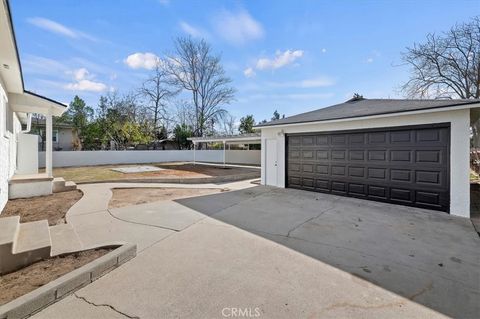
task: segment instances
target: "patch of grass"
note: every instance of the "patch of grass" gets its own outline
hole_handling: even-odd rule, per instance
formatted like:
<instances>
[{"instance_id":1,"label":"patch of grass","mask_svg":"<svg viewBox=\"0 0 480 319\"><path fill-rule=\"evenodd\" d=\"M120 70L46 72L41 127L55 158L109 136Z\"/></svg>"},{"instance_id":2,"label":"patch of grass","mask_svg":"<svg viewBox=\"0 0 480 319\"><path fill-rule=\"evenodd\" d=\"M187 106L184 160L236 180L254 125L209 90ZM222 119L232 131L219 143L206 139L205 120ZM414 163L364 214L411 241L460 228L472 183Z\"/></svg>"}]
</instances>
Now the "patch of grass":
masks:
<instances>
[{"instance_id":1,"label":"patch of grass","mask_svg":"<svg viewBox=\"0 0 480 319\"><path fill-rule=\"evenodd\" d=\"M474 180L478 180L479 178L478 174L472 170L470 172L470 181Z\"/></svg>"},{"instance_id":2,"label":"patch of grass","mask_svg":"<svg viewBox=\"0 0 480 319\"><path fill-rule=\"evenodd\" d=\"M57 168L53 169L53 173L54 177L63 177L66 181L82 182L86 182L118 179L125 178L123 173L111 170L112 166L89 166L87 167L79 167Z\"/></svg>"}]
</instances>

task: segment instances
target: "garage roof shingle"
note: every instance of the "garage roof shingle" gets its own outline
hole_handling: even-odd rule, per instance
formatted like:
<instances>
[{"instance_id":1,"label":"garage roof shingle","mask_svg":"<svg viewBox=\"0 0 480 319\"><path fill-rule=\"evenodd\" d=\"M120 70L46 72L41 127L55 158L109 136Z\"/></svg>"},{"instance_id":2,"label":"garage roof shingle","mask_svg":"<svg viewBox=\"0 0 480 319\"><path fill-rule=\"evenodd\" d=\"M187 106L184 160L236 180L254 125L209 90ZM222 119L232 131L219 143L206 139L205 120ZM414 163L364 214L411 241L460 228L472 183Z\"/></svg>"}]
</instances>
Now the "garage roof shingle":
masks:
<instances>
[{"instance_id":1,"label":"garage roof shingle","mask_svg":"<svg viewBox=\"0 0 480 319\"><path fill-rule=\"evenodd\" d=\"M280 125L312 122L352 118L377 115L406 112L410 111L434 109L439 108L450 107L469 104L480 103L479 99L431 100L397 99L374 99L359 98L352 99L343 103L296 115L273 121L257 125L260 127Z\"/></svg>"}]
</instances>

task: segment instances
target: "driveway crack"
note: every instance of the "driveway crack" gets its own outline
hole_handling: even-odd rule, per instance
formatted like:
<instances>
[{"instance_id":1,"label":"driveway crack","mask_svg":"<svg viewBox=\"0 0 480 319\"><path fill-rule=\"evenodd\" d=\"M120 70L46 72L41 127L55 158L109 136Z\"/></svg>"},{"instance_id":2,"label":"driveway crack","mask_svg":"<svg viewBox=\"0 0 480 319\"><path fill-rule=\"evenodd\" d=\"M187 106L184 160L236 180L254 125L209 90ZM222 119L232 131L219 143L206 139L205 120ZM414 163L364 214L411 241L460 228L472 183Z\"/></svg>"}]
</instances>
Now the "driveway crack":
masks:
<instances>
[{"instance_id":1,"label":"driveway crack","mask_svg":"<svg viewBox=\"0 0 480 319\"><path fill-rule=\"evenodd\" d=\"M108 214L114 218L123 222L129 223L137 225L147 226L164 229L176 232L180 232L180 230L168 227L163 226L155 225L144 223L136 222L124 219L121 218L116 216L108 209L107 210Z\"/></svg>"},{"instance_id":2,"label":"driveway crack","mask_svg":"<svg viewBox=\"0 0 480 319\"><path fill-rule=\"evenodd\" d=\"M335 206L334 206L325 210L320 212L320 213L315 216L312 217L297 225L288 231L286 237L290 237L290 234L297 229L307 223L313 220L318 218L325 213L335 208Z\"/></svg>"},{"instance_id":3,"label":"driveway crack","mask_svg":"<svg viewBox=\"0 0 480 319\"><path fill-rule=\"evenodd\" d=\"M86 299L85 297L79 296L75 293L73 295L77 298L95 307L105 307L109 308L117 313L122 315L128 318L133 319L140 319L140 317L130 315L118 310L114 307L112 305L106 304L97 304Z\"/></svg>"}]
</instances>

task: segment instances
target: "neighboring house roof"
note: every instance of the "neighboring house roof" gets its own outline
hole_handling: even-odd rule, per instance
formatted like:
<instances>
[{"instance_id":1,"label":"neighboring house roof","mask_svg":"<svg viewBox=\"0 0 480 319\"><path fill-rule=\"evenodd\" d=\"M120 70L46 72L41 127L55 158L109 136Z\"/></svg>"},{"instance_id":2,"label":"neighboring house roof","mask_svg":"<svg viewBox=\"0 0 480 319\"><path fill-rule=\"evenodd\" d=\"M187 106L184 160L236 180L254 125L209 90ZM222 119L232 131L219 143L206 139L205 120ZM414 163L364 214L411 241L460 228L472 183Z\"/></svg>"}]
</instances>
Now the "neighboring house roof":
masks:
<instances>
[{"instance_id":1,"label":"neighboring house roof","mask_svg":"<svg viewBox=\"0 0 480 319\"><path fill-rule=\"evenodd\" d=\"M250 143L260 143L261 139L261 134L259 133L251 133L251 134L229 135L220 135L204 137L195 137L189 138L187 139L196 143L201 142L221 142L225 141L227 143L237 142Z\"/></svg>"},{"instance_id":2,"label":"neighboring house roof","mask_svg":"<svg viewBox=\"0 0 480 319\"><path fill-rule=\"evenodd\" d=\"M10 8L8 0L0 0L0 41L1 45L0 56L0 76L4 81L5 88L8 95L9 103L14 111L18 112L33 113L40 113L45 114L49 112L53 115L59 116L65 111L67 106L64 104L29 91L25 90L21 65L19 57Z\"/></svg>"},{"instance_id":3,"label":"neighboring house roof","mask_svg":"<svg viewBox=\"0 0 480 319\"><path fill-rule=\"evenodd\" d=\"M72 123L58 122L54 121L53 126L53 127L60 128L74 128L73 124ZM39 119L32 119L32 126L40 126L44 127L46 124L46 123L45 119L41 118Z\"/></svg>"},{"instance_id":4,"label":"neighboring house roof","mask_svg":"<svg viewBox=\"0 0 480 319\"><path fill-rule=\"evenodd\" d=\"M281 119L268 122L256 125L258 128L271 126L304 123L332 120L348 119L353 118L377 115L389 114L423 110L427 110L465 105L480 103L480 100L476 99L462 100L463 99L435 100L394 99L375 99L357 98L339 104L300 114Z\"/></svg>"}]
</instances>

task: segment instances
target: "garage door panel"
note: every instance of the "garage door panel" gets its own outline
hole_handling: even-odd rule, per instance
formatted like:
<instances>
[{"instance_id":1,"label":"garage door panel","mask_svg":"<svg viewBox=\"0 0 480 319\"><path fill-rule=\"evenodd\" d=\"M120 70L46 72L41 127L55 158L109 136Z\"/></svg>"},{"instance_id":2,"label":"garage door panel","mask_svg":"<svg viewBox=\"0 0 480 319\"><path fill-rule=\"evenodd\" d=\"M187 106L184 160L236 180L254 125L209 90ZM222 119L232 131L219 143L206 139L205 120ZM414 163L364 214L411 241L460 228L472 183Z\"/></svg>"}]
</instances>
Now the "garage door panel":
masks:
<instances>
[{"instance_id":1,"label":"garage door panel","mask_svg":"<svg viewBox=\"0 0 480 319\"><path fill-rule=\"evenodd\" d=\"M322 146L325 145L329 145L329 136L327 135L321 135L316 137L316 145Z\"/></svg>"},{"instance_id":2,"label":"garage door panel","mask_svg":"<svg viewBox=\"0 0 480 319\"><path fill-rule=\"evenodd\" d=\"M331 175L334 176L346 176L346 168L345 166L333 165L331 167Z\"/></svg>"},{"instance_id":3,"label":"garage door panel","mask_svg":"<svg viewBox=\"0 0 480 319\"><path fill-rule=\"evenodd\" d=\"M385 144L387 141L387 132L374 132L372 133L368 133L368 143L371 144Z\"/></svg>"},{"instance_id":4,"label":"garage door panel","mask_svg":"<svg viewBox=\"0 0 480 319\"><path fill-rule=\"evenodd\" d=\"M366 185L364 184L349 183L348 186L348 190L350 194L358 196L364 196L364 198L367 194L366 189Z\"/></svg>"},{"instance_id":5,"label":"garage door panel","mask_svg":"<svg viewBox=\"0 0 480 319\"><path fill-rule=\"evenodd\" d=\"M413 138L413 133L410 129L405 131L395 131L390 133L390 140L391 144L395 145L402 144L409 144L412 142Z\"/></svg>"},{"instance_id":6,"label":"garage door panel","mask_svg":"<svg viewBox=\"0 0 480 319\"><path fill-rule=\"evenodd\" d=\"M387 159L387 150L367 150L368 154L368 160L371 161L378 161L385 162Z\"/></svg>"},{"instance_id":7,"label":"garage door panel","mask_svg":"<svg viewBox=\"0 0 480 319\"><path fill-rule=\"evenodd\" d=\"M387 177L387 168L382 168L368 167L367 169L368 175L368 179L382 180L385 181Z\"/></svg>"},{"instance_id":8,"label":"garage door panel","mask_svg":"<svg viewBox=\"0 0 480 319\"><path fill-rule=\"evenodd\" d=\"M370 198L375 199L382 199L386 200L387 198L388 191L387 187L378 185L379 186L372 185L368 185L368 194Z\"/></svg>"},{"instance_id":9,"label":"garage door panel","mask_svg":"<svg viewBox=\"0 0 480 319\"><path fill-rule=\"evenodd\" d=\"M349 160L352 161L364 161L365 159L365 150L350 150L349 153Z\"/></svg>"},{"instance_id":10,"label":"garage door panel","mask_svg":"<svg viewBox=\"0 0 480 319\"><path fill-rule=\"evenodd\" d=\"M365 133L355 133L357 134L351 133L353 134L349 134L348 139L350 145L360 145L365 144Z\"/></svg>"},{"instance_id":11,"label":"garage door panel","mask_svg":"<svg viewBox=\"0 0 480 319\"><path fill-rule=\"evenodd\" d=\"M325 165L319 164L321 165L316 165L316 173L320 175L328 175L329 173L329 165Z\"/></svg>"},{"instance_id":12,"label":"garage door panel","mask_svg":"<svg viewBox=\"0 0 480 319\"><path fill-rule=\"evenodd\" d=\"M340 133L312 133L303 135L287 135L287 187L291 187L395 203L447 211L449 207L449 126L396 128L383 130L379 129Z\"/></svg>"},{"instance_id":13,"label":"garage door panel","mask_svg":"<svg viewBox=\"0 0 480 319\"><path fill-rule=\"evenodd\" d=\"M338 181L332 181L331 184L331 188L332 192L337 193L346 193L347 188L347 184L346 182Z\"/></svg>"},{"instance_id":14,"label":"garage door panel","mask_svg":"<svg viewBox=\"0 0 480 319\"><path fill-rule=\"evenodd\" d=\"M328 180L320 179L316 179L316 188L321 191L328 191L330 190L329 186L329 182Z\"/></svg>"},{"instance_id":15,"label":"garage door panel","mask_svg":"<svg viewBox=\"0 0 480 319\"><path fill-rule=\"evenodd\" d=\"M319 160L328 160L329 158L329 151L327 150L317 150L316 153L316 159Z\"/></svg>"}]
</instances>

